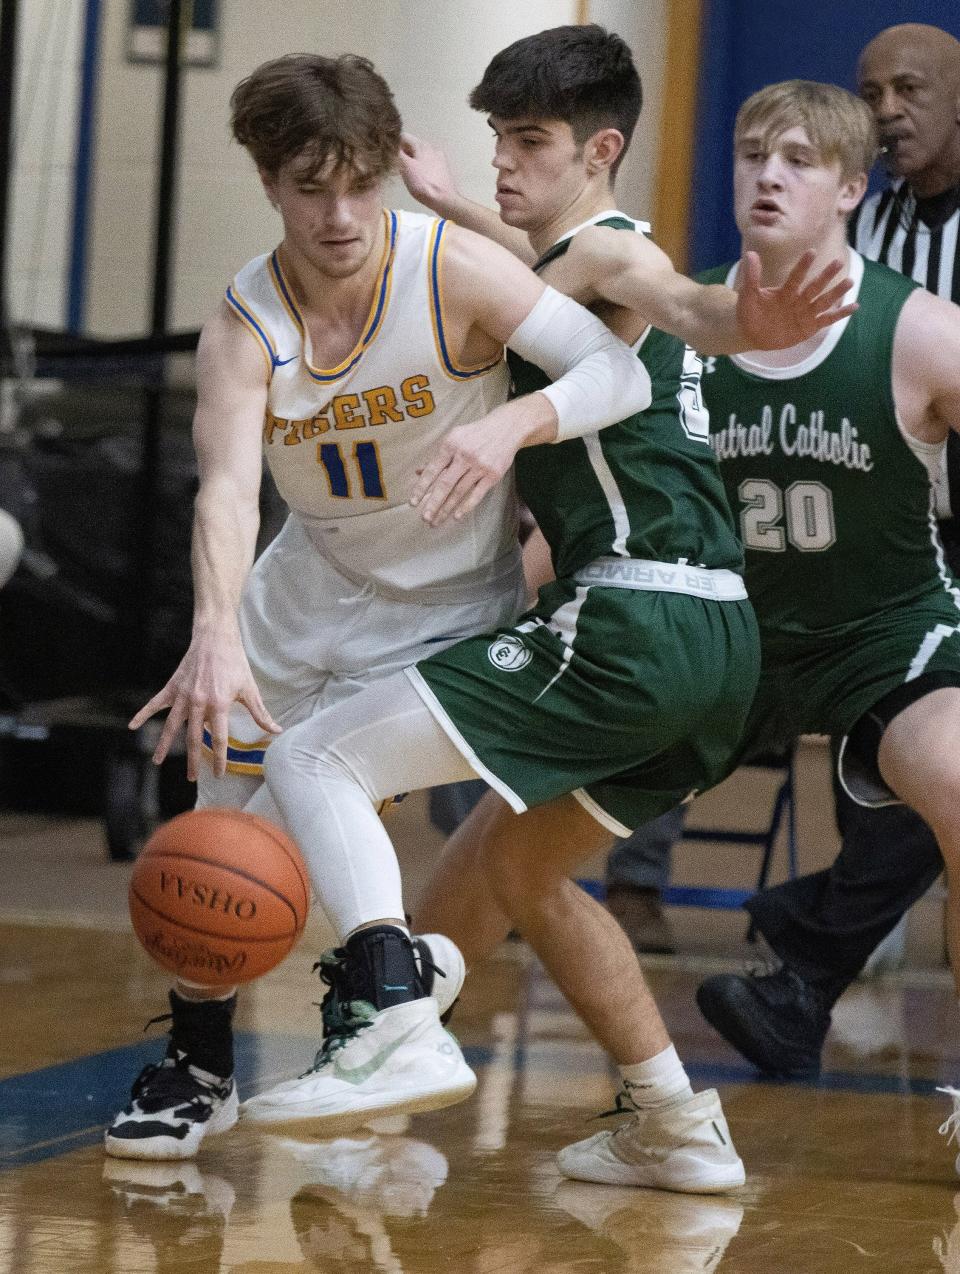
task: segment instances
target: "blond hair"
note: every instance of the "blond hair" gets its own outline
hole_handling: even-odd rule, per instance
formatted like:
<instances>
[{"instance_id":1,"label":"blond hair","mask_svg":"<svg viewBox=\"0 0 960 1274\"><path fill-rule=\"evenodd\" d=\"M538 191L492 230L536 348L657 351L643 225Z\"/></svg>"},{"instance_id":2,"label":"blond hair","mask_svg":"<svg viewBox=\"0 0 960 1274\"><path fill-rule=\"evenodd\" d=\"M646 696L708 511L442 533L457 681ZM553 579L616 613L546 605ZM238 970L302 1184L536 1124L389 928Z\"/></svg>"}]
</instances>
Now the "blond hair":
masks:
<instances>
[{"instance_id":1,"label":"blond hair","mask_svg":"<svg viewBox=\"0 0 960 1274\"><path fill-rule=\"evenodd\" d=\"M787 130L800 126L804 127L811 142L825 162L839 162L843 179L848 180L870 170L877 156L877 139L874 121L869 109L861 99L839 86L804 80L790 80L768 86L755 93L742 104L736 118L734 133L735 143L748 134L758 134L764 146L769 146Z\"/></svg>"}]
</instances>

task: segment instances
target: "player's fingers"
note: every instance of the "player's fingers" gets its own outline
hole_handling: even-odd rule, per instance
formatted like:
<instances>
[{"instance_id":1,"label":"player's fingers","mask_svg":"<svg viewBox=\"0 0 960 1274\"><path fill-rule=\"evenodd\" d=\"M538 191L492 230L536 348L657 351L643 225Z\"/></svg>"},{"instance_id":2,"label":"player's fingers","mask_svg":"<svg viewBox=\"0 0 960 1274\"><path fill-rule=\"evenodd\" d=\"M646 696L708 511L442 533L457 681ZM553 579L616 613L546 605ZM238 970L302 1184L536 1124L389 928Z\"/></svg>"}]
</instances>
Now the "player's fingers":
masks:
<instances>
[{"instance_id":1,"label":"player's fingers","mask_svg":"<svg viewBox=\"0 0 960 1274\"><path fill-rule=\"evenodd\" d=\"M187 778L191 781L196 781L199 774L203 745L204 708L199 703L191 705L186 721ZM216 748L212 748L214 773L218 777L222 777L225 772L226 750L226 736L224 732L222 752L223 756L222 768L218 768L218 754Z\"/></svg>"},{"instance_id":2,"label":"player's fingers","mask_svg":"<svg viewBox=\"0 0 960 1274\"><path fill-rule=\"evenodd\" d=\"M784 290L800 291L806 276L815 258L815 253L811 250L805 251L788 274L783 286Z\"/></svg>"},{"instance_id":3,"label":"player's fingers","mask_svg":"<svg viewBox=\"0 0 960 1274\"><path fill-rule=\"evenodd\" d=\"M817 298L819 294L829 287L836 278L844 269L844 263L836 258L803 285L799 292L802 299L809 300ZM846 280L844 290L850 286L850 281Z\"/></svg>"},{"instance_id":4,"label":"player's fingers","mask_svg":"<svg viewBox=\"0 0 960 1274\"><path fill-rule=\"evenodd\" d=\"M851 315L857 311L860 306L856 303L852 303L846 306L833 309L826 313L818 314L815 319L817 329L831 326L835 323Z\"/></svg>"},{"instance_id":5,"label":"player's fingers","mask_svg":"<svg viewBox=\"0 0 960 1274\"><path fill-rule=\"evenodd\" d=\"M438 526L444 523L452 516L460 516L459 512L470 497L477 483L487 477L486 473L471 468L466 471L452 487L444 502L440 505L436 512L429 520L432 526Z\"/></svg>"},{"instance_id":6,"label":"player's fingers","mask_svg":"<svg viewBox=\"0 0 960 1274\"><path fill-rule=\"evenodd\" d=\"M844 280L825 291L820 295L813 298L812 303L818 311L825 311L839 304L850 288L850 280Z\"/></svg>"},{"instance_id":7,"label":"player's fingers","mask_svg":"<svg viewBox=\"0 0 960 1274\"><path fill-rule=\"evenodd\" d=\"M420 469L417 470L418 478L409 499L410 504L414 507L418 506L424 498L431 487L452 462L452 456L446 447L442 447L436 456Z\"/></svg>"},{"instance_id":8,"label":"player's fingers","mask_svg":"<svg viewBox=\"0 0 960 1274\"><path fill-rule=\"evenodd\" d=\"M452 491L463 476L464 470L462 462L453 462L444 469L434 480L419 505L422 518L432 525L437 524L435 520L440 510Z\"/></svg>"},{"instance_id":9,"label":"player's fingers","mask_svg":"<svg viewBox=\"0 0 960 1274\"><path fill-rule=\"evenodd\" d=\"M128 729L135 730L139 728L154 715L165 708L170 707L174 699L174 693L168 686L151 698L128 722Z\"/></svg>"},{"instance_id":10,"label":"player's fingers","mask_svg":"<svg viewBox=\"0 0 960 1274\"><path fill-rule=\"evenodd\" d=\"M153 753L153 762L157 765L161 764L166 757L179 729L188 715L188 701L185 695L178 694L170 708Z\"/></svg>"},{"instance_id":11,"label":"player's fingers","mask_svg":"<svg viewBox=\"0 0 960 1274\"><path fill-rule=\"evenodd\" d=\"M460 520L474 510L480 503L486 495L496 484L498 480L495 475L483 474L475 483L473 487L465 497L460 502L453 514L455 520Z\"/></svg>"},{"instance_id":12,"label":"player's fingers","mask_svg":"<svg viewBox=\"0 0 960 1274\"><path fill-rule=\"evenodd\" d=\"M209 715L207 720L210 736L211 749L214 759L214 766L215 772L219 778L225 773L228 752L229 714L227 709L218 709ZM200 721L200 731L197 749L197 761L198 767L203 746L202 727L204 723L201 716ZM222 762L223 769L218 768ZM191 728L193 723L191 719Z\"/></svg>"},{"instance_id":13,"label":"player's fingers","mask_svg":"<svg viewBox=\"0 0 960 1274\"><path fill-rule=\"evenodd\" d=\"M761 266L759 254L753 251L747 251L743 257L743 263L744 276L743 283L748 289L755 290L760 286L761 276Z\"/></svg>"},{"instance_id":14,"label":"player's fingers","mask_svg":"<svg viewBox=\"0 0 960 1274\"><path fill-rule=\"evenodd\" d=\"M282 728L272 717L268 711L257 688L254 686L238 695L238 699L248 710L256 723L262 728L273 734L278 734L282 732Z\"/></svg>"}]
</instances>

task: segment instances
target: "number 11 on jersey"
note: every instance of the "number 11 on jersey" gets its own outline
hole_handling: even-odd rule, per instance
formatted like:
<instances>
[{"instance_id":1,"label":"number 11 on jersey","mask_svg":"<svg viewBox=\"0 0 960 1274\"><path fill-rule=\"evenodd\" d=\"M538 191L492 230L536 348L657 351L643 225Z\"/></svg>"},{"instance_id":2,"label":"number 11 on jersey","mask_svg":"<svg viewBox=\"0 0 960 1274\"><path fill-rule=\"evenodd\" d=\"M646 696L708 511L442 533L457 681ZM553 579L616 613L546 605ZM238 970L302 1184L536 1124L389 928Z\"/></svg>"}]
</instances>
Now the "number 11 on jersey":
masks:
<instances>
[{"instance_id":1,"label":"number 11 on jersey","mask_svg":"<svg viewBox=\"0 0 960 1274\"><path fill-rule=\"evenodd\" d=\"M354 493L351 488L351 469L356 471L362 496L369 499L386 499L377 444L371 441L353 443L352 464L349 470L340 444L331 442L317 444L317 460L324 468L332 496L349 499Z\"/></svg>"}]
</instances>

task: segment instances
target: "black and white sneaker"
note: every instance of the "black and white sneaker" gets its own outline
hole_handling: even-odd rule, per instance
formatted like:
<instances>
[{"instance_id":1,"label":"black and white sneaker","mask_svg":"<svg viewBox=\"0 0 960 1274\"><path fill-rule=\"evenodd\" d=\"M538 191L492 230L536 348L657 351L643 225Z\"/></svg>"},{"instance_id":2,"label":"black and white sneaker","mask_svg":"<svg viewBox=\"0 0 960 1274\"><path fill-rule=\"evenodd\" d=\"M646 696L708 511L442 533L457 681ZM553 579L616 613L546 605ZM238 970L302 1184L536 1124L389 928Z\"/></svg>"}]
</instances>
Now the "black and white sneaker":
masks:
<instances>
[{"instance_id":1,"label":"black and white sneaker","mask_svg":"<svg viewBox=\"0 0 960 1274\"><path fill-rule=\"evenodd\" d=\"M180 1160L192 1158L204 1136L228 1131L238 1120L238 1097L233 1077L232 1018L236 999L194 1002L183 1000L174 992L170 992L171 1014L152 1021L173 1020L166 1057L158 1064L147 1064L134 1083L129 1104L118 1114L105 1134L106 1153L117 1158L149 1160Z\"/></svg>"},{"instance_id":2,"label":"black and white sneaker","mask_svg":"<svg viewBox=\"0 0 960 1274\"><path fill-rule=\"evenodd\" d=\"M204 1136L228 1131L238 1120L238 1096L233 1078L221 1078L190 1064L183 1054L176 1058L168 1056L158 1065L151 1064L144 1068L133 1085L130 1102L117 1116L105 1135L105 1150L111 1156L131 1159L176 1160L193 1158Z\"/></svg>"}]
</instances>

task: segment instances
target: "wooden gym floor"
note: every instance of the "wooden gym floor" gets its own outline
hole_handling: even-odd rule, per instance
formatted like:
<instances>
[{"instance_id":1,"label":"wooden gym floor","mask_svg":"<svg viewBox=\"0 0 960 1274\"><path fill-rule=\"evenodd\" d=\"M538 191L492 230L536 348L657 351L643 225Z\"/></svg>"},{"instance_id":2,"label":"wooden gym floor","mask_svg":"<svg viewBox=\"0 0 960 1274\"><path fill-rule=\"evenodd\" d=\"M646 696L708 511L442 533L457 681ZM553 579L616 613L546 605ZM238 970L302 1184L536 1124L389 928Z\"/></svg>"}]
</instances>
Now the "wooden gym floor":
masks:
<instances>
[{"instance_id":1,"label":"wooden gym floor","mask_svg":"<svg viewBox=\"0 0 960 1274\"><path fill-rule=\"evenodd\" d=\"M699 1198L562 1181L552 1162L557 1148L596 1129L589 1116L609 1107L614 1085L603 1058L523 945L511 943L469 978L453 1024L481 1078L476 1095L460 1107L330 1142L295 1142L241 1128L205 1144L192 1164L152 1165L105 1160L99 1135L140 1067L161 1052L163 1026L141 1032L145 1020L164 1009L165 982L129 934L123 910L127 868L105 862L96 824L8 815L0 821L0 1266L1 1274L167 1274L307 1274L312 1270L396 1274L557 1274L561 1271L658 1274L721 1270L722 1274L960 1274L960 1180L938 1125L950 1110L935 1085L960 1081L960 1020L948 977L940 964L939 903L922 903L913 917L906 970L853 988L837 1010L822 1081L817 1086L762 1083L698 1016L692 992L705 972L739 965L743 924L738 916L688 911L671 914L682 954L648 962L651 980L697 1089L716 1084L749 1175L746 1188L726 1198ZM313 921L305 942L287 963L245 994L238 1014L239 1074L243 1091L299 1066L313 1056L319 987L308 969L325 936ZM799 794L802 866L813 869L833 853L823 756L814 748L804 759ZM393 823L411 887L428 868L438 839L423 823L423 801L411 797ZM678 859L678 877L703 882L749 878L750 862L688 845ZM715 805L717 821L745 800L720 794Z\"/></svg>"}]
</instances>

